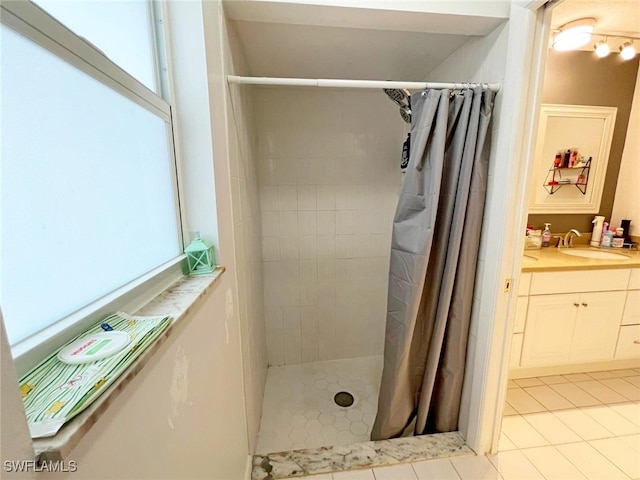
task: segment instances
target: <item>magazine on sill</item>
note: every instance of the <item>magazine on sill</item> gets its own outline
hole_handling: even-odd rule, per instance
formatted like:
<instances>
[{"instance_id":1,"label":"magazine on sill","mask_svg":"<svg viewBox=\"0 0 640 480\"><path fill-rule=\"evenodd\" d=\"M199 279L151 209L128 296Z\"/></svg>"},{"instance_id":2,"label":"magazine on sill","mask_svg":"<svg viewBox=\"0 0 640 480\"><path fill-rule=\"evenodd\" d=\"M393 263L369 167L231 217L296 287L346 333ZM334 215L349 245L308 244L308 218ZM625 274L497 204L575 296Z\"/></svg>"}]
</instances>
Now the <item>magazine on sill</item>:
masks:
<instances>
[{"instance_id":1,"label":"magazine on sill","mask_svg":"<svg viewBox=\"0 0 640 480\"><path fill-rule=\"evenodd\" d=\"M158 317L134 316L119 312L107 317L101 322L75 338L66 345L49 356L20 379L20 388L30 431L32 438L48 437L55 435L64 424L84 410L97 398L131 365L171 322L171 316ZM109 332L113 332L113 339L109 338Z\"/></svg>"}]
</instances>

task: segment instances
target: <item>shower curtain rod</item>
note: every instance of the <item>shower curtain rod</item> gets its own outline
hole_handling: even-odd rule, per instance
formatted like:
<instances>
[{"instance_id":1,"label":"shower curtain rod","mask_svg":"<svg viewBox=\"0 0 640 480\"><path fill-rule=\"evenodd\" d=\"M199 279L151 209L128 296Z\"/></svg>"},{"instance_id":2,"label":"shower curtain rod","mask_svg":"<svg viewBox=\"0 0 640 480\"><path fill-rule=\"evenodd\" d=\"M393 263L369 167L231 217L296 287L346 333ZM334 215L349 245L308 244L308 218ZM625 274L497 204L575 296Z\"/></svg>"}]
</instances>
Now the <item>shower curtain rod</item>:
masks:
<instances>
[{"instance_id":1,"label":"shower curtain rod","mask_svg":"<svg viewBox=\"0 0 640 480\"><path fill-rule=\"evenodd\" d=\"M499 91L500 87L500 83L450 83L394 81L364 80L326 79L284 78L270 77L255 77L228 75L227 79L229 83L256 85L296 86L347 88L380 89L388 88L395 89L411 89L418 90L430 88L437 89L459 89L472 87L481 85L485 85L491 90L495 92Z\"/></svg>"}]
</instances>

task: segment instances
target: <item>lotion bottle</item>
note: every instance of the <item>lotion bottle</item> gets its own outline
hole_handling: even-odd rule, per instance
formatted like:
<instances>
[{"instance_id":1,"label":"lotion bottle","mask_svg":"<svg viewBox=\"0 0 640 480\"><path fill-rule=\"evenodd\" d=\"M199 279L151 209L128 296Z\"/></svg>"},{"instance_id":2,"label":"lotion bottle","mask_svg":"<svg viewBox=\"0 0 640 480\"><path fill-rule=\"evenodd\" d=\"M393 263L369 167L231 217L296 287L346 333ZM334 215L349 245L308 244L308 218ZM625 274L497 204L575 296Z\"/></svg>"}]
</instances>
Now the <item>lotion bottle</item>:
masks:
<instances>
[{"instance_id":1,"label":"lotion bottle","mask_svg":"<svg viewBox=\"0 0 640 480\"><path fill-rule=\"evenodd\" d=\"M590 242L590 245L594 247L599 247L601 242L603 229L604 216L595 216L592 222L594 225Z\"/></svg>"},{"instance_id":2,"label":"lotion bottle","mask_svg":"<svg viewBox=\"0 0 640 480\"><path fill-rule=\"evenodd\" d=\"M545 223L544 231L542 233L542 247L547 247L549 246L550 238L551 238L550 223Z\"/></svg>"}]
</instances>

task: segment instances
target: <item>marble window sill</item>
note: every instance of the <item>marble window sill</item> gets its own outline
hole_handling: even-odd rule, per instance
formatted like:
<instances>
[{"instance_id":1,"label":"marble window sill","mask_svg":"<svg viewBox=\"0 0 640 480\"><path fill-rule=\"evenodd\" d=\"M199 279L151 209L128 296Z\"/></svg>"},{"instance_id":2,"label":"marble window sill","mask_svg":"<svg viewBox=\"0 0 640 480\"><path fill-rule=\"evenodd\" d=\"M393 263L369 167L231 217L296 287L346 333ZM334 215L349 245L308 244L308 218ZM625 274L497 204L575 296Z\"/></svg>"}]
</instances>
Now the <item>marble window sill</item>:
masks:
<instances>
[{"instance_id":1,"label":"marble window sill","mask_svg":"<svg viewBox=\"0 0 640 480\"><path fill-rule=\"evenodd\" d=\"M62 427L55 436L33 440L33 446L37 462L64 460L79 443L83 437L106 411L108 407L137 375L153 357L159 348L173 333L177 324L181 322L190 310L202 300L205 295L218 280L226 268L219 265L212 274L189 276L183 277L135 313L137 315L169 315L173 316L173 321L164 331L120 377L92 404L85 410Z\"/></svg>"}]
</instances>

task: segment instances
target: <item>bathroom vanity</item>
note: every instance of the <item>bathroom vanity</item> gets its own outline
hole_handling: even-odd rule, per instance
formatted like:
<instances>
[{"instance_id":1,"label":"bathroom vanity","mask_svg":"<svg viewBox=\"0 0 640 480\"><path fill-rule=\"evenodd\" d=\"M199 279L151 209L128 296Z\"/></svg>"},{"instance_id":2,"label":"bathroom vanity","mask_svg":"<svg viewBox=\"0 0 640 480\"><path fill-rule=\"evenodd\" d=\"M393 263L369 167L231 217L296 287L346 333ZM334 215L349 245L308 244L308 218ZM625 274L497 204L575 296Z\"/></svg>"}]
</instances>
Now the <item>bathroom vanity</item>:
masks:
<instances>
[{"instance_id":1,"label":"bathroom vanity","mask_svg":"<svg viewBox=\"0 0 640 480\"><path fill-rule=\"evenodd\" d=\"M640 367L640 252L625 250L606 251L617 255L603 255L604 250L587 248L565 249L549 248L525 252L517 299L516 316L510 356L510 378L579 372L600 369ZM603 256L612 258L596 258Z\"/></svg>"}]
</instances>

